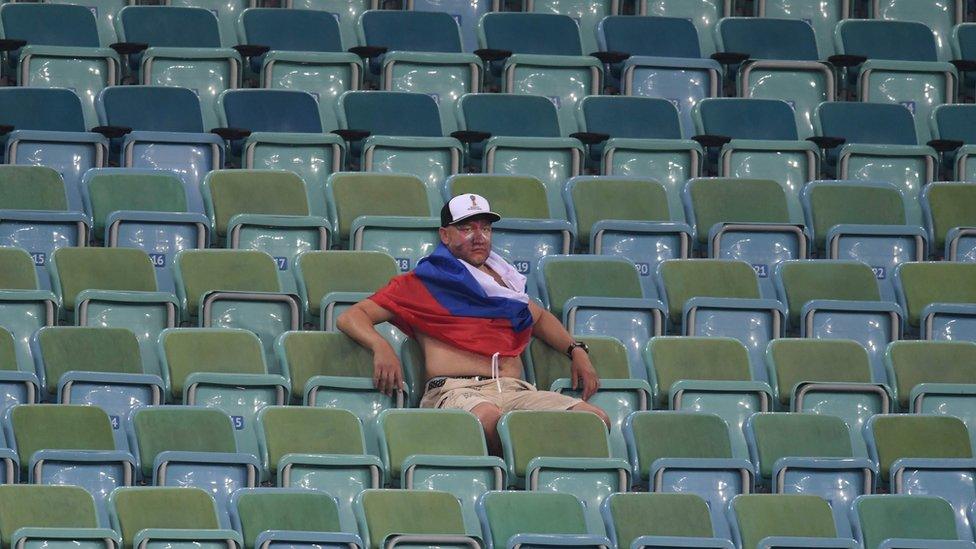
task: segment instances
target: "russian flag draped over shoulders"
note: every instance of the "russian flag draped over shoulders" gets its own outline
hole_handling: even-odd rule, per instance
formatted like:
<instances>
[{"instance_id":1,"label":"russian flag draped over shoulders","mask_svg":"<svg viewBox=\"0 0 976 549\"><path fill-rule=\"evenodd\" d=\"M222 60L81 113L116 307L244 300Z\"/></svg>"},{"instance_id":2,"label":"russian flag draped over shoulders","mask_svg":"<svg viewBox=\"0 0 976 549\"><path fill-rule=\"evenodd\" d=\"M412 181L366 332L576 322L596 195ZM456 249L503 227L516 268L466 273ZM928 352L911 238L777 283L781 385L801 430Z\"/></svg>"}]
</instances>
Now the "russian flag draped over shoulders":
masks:
<instances>
[{"instance_id":1,"label":"russian flag draped over shoulders","mask_svg":"<svg viewBox=\"0 0 976 549\"><path fill-rule=\"evenodd\" d=\"M419 332L465 350L486 356L498 353L502 356L518 356L529 342L533 320L528 308L528 297L524 292L524 278L492 251L488 265L505 280L521 283L521 288L516 290L500 285L489 275L455 258L442 243L431 255L419 261L414 271L396 277L369 298L394 315L393 323L410 337Z\"/></svg>"}]
</instances>

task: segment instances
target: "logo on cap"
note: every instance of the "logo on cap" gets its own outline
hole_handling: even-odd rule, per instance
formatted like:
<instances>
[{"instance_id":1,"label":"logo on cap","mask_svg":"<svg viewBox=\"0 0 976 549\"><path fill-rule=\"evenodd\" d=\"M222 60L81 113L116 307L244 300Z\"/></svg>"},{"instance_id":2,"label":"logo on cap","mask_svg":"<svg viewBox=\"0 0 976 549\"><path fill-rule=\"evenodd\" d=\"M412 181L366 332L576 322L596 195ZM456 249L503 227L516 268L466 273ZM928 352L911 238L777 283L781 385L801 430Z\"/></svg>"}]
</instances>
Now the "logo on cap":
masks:
<instances>
[{"instance_id":1,"label":"logo on cap","mask_svg":"<svg viewBox=\"0 0 976 549\"><path fill-rule=\"evenodd\" d=\"M476 211L482 209L478 207L477 200L477 199L475 195L469 195L469 197L471 201L471 205L468 209L469 211L474 210Z\"/></svg>"}]
</instances>

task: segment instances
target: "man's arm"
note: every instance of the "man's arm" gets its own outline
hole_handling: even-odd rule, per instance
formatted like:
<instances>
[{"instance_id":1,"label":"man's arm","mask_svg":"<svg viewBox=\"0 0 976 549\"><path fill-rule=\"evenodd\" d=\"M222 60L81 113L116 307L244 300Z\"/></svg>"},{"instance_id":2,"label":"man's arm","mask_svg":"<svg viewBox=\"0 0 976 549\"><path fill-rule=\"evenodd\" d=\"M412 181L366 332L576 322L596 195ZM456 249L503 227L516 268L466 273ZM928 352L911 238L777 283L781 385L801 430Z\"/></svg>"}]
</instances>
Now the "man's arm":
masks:
<instances>
[{"instance_id":1,"label":"man's arm","mask_svg":"<svg viewBox=\"0 0 976 549\"><path fill-rule=\"evenodd\" d=\"M551 313L530 300L529 308L534 320L532 335L563 354L575 340L556 317ZM587 400L596 392L600 385L599 377L591 363L588 355L582 348L574 348L572 356L571 371L572 389L581 387L583 400Z\"/></svg>"},{"instance_id":2,"label":"man's arm","mask_svg":"<svg viewBox=\"0 0 976 549\"><path fill-rule=\"evenodd\" d=\"M369 299L364 299L347 310L338 317L336 324L339 329L352 339L373 353L374 369L373 378L375 387L386 395L392 395L394 390L403 386L403 377L401 363L392 347L375 329L374 325L392 320L393 314Z\"/></svg>"}]
</instances>

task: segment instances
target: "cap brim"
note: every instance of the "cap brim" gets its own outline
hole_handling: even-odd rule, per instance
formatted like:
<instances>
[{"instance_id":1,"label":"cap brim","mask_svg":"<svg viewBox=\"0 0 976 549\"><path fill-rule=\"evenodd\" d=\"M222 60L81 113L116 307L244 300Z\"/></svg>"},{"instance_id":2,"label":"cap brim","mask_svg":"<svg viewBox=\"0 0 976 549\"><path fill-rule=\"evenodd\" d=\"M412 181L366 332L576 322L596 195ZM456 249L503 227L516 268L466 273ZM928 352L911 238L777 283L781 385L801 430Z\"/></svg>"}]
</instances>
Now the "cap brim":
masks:
<instances>
[{"instance_id":1,"label":"cap brim","mask_svg":"<svg viewBox=\"0 0 976 549\"><path fill-rule=\"evenodd\" d=\"M465 215L456 219L452 221L451 225L453 225L474 217L483 216L490 218L491 222L496 222L501 220L501 216L494 212L489 211L487 212L480 211L478 212L472 212L471 214Z\"/></svg>"}]
</instances>

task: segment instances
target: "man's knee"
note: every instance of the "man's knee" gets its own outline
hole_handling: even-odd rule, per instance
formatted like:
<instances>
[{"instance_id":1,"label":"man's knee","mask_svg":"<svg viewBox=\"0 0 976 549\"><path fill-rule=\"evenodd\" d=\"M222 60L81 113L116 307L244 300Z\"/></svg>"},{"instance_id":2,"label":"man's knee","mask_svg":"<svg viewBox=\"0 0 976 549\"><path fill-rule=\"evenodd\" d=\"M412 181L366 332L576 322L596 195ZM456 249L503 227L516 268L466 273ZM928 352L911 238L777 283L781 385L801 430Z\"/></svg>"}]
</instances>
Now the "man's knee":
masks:
<instances>
[{"instance_id":1,"label":"man's knee","mask_svg":"<svg viewBox=\"0 0 976 549\"><path fill-rule=\"evenodd\" d=\"M572 407L571 410L580 411L585 411L593 413L599 416L602 421L606 424L609 429L610 425L610 419L608 414L603 409L586 402L580 402L580 403Z\"/></svg>"},{"instance_id":2,"label":"man's knee","mask_svg":"<svg viewBox=\"0 0 976 549\"><path fill-rule=\"evenodd\" d=\"M472 413L477 417L485 429L486 431L493 432L495 429L498 422L502 415L502 410L495 404L485 402L476 406L472 409Z\"/></svg>"}]
</instances>

